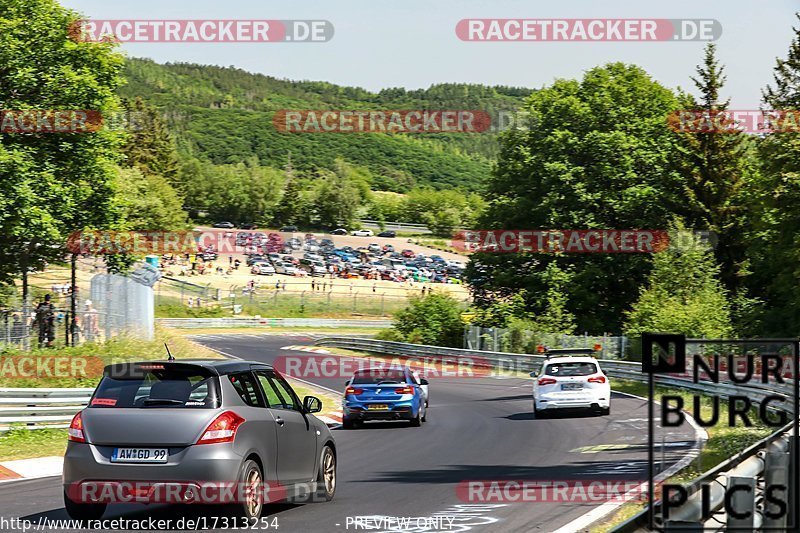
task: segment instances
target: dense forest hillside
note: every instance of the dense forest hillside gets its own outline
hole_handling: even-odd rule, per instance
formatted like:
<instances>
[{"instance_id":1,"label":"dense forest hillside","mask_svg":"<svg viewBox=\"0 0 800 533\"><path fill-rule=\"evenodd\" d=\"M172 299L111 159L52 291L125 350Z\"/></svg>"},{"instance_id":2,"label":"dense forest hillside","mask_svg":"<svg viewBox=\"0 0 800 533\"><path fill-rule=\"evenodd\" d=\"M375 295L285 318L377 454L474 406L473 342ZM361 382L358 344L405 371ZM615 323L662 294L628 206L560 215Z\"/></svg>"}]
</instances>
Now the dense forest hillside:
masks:
<instances>
[{"instance_id":1,"label":"dense forest hillside","mask_svg":"<svg viewBox=\"0 0 800 533\"><path fill-rule=\"evenodd\" d=\"M403 192L415 186L430 186L439 189L479 190L498 151L497 133L445 134L288 134L277 131L272 123L273 113L281 109L406 110L482 110L494 117L517 110L531 92L527 89L466 84L441 84L422 90L392 88L374 92L322 82L282 80L233 68L187 64L158 64L150 60L129 59L125 68L126 85L120 90L121 96L132 99L138 97L161 111L167 117L181 156L196 158L218 165L239 163L256 156L262 166L284 167L289 153L297 170L332 169L337 158L370 170L375 177L373 188Z\"/></svg>"}]
</instances>

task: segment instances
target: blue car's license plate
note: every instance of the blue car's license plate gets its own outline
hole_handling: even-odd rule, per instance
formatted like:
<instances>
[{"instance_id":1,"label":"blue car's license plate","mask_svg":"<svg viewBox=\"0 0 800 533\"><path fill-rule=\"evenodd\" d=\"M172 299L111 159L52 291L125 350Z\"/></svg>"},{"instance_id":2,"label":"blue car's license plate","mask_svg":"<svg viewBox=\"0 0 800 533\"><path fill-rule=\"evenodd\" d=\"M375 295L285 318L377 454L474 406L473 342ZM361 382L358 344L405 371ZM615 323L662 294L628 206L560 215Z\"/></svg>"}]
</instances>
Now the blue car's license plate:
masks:
<instances>
[{"instance_id":1,"label":"blue car's license plate","mask_svg":"<svg viewBox=\"0 0 800 533\"><path fill-rule=\"evenodd\" d=\"M389 410L388 405L384 404L371 404L367 406L368 411L369 410Z\"/></svg>"}]
</instances>

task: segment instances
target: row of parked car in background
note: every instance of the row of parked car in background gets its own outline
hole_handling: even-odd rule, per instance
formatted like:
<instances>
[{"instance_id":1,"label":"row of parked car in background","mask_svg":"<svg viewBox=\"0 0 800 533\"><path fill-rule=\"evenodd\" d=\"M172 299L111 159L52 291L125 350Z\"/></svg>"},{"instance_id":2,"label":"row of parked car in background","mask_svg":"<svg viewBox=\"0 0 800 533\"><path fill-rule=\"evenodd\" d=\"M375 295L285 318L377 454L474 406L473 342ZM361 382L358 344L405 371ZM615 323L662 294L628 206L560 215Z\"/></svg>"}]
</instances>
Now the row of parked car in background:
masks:
<instances>
[{"instance_id":1,"label":"row of parked car in background","mask_svg":"<svg viewBox=\"0 0 800 533\"><path fill-rule=\"evenodd\" d=\"M222 221L213 224L213 228L222 229L236 229L237 227L234 223L227 221ZM356 236L372 237L374 234L373 230L363 229L354 230L350 232L351 235ZM279 231L287 233L297 233L299 230L297 226L290 225L281 227ZM392 230L385 230L376 235L380 237L392 238L396 237L396 232ZM241 223L237 228L245 230L252 230L256 228L256 225L252 223ZM348 235L348 230L340 227L329 232L333 235Z\"/></svg>"},{"instance_id":2,"label":"row of parked car in background","mask_svg":"<svg viewBox=\"0 0 800 533\"><path fill-rule=\"evenodd\" d=\"M261 232L239 232L235 237L237 245L245 250L247 266L251 268L251 273L260 275L317 276L334 275L338 277L398 281L412 280L422 282L447 283L460 283L465 264L455 261L449 261L436 254L428 256L410 249L396 250L393 245L373 243L356 248L349 246L337 247L331 238L318 239L312 234L306 234L304 238L292 237L285 242L278 233L265 234Z\"/></svg>"}]
</instances>

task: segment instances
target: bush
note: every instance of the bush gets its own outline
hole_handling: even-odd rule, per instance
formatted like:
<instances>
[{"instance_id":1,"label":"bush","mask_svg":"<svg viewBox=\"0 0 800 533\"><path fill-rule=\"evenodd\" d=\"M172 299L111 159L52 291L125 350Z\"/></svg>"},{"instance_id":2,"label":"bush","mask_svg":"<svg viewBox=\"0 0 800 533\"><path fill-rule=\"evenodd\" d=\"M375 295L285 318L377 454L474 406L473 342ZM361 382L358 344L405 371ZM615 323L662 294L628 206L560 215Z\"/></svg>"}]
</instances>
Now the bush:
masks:
<instances>
[{"instance_id":1,"label":"bush","mask_svg":"<svg viewBox=\"0 0 800 533\"><path fill-rule=\"evenodd\" d=\"M417 296L410 298L409 306L397 313L394 320L394 329L404 341L420 344L456 347L461 347L463 343L463 333L464 323L461 317L461 307L456 299L446 294L438 293L433 293L425 296Z\"/></svg>"}]
</instances>

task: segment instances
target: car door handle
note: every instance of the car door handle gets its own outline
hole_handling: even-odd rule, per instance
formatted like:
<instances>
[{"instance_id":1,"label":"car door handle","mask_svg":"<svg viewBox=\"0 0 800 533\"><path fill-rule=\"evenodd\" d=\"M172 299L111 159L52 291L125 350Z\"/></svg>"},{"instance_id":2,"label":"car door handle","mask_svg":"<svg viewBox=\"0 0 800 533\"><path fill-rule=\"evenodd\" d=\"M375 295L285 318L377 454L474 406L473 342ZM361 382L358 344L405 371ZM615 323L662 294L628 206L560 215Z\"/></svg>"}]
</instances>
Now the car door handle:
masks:
<instances>
[{"instance_id":1,"label":"car door handle","mask_svg":"<svg viewBox=\"0 0 800 533\"><path fill-rule=\"evenodd\" d=\"M283 419L279 417L276 418L276 423L280 426L284 426L285 423Z\"/></svg>"}]
</instances>

